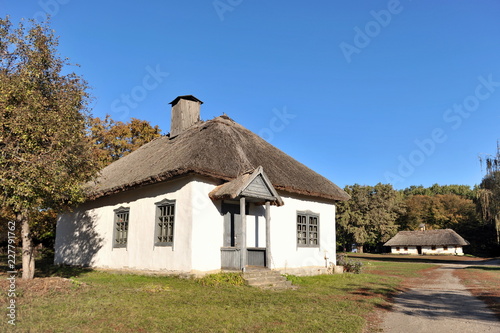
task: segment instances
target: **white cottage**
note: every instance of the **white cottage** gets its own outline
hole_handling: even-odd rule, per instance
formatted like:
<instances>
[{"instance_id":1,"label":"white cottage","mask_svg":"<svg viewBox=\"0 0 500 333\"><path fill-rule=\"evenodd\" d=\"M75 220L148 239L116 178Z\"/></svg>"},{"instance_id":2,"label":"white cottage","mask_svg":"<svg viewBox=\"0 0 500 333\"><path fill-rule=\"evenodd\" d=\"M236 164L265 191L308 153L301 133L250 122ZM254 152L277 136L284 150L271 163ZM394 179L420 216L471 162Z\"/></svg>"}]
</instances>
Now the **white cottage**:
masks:
<instances>
[{"instance_id":1,"label":"white cottage","mask_svg":"<svg viewBox=\"0 0 500 333\"><path fill-rule=\"evenodd\" d=\"M156 139L103 169L95 183L89 185L89 198L84 204L58 218L55 248L55 263L117 269L151 270L181 273L205 273L228 269L243 269L249 266L260 266L296 274L310 274L322 272L327 265L335 262L335 202L349 199L349 195L333 183L305 166L224 115L208 121L200 121L200 100L190 95L177 97L172 103L171 134Z\"/></svg>"},{"instance_id":2,"label":"white cottage","mask_svg":"<svg viewBox=\"0 0 500 333\"><path fill-rule=\"evenodd\" d=\"M412 254L416 255L420 254L424 255L429 254L463 255L463 247L470 244L452 229L439 229L437 230L403 231L398 232L394 237L384 244L384 246L390 246L392 254Z\"/></svg>"}]
</instances>

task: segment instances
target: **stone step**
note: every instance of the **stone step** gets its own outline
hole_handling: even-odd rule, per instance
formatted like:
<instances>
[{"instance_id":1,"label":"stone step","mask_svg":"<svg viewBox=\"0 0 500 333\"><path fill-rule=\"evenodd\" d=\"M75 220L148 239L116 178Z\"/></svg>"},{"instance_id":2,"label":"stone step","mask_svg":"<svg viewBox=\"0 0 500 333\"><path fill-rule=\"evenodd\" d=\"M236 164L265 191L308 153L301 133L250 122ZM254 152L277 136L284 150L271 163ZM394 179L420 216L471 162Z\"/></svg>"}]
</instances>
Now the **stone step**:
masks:
<instances>
[{"instance_id":1,"label":"stone step","mask_svg":"<svg viewBox=\"0 0 500 333\"><path fill-rule=\"evenodd\" d=\"M251 285L254 284L273 283L277 283L283 281L287 281L286 278L277 276L261 276L259 277L253 277L249 278L245 277L246 282Z\"/></svg>"},{"instance_id":2,"label":"stone step","mask_svg":"<svg viewBox=\"0 0 500 333\"><path fill-rule=\"evenodd\" d=\"M262 289L294 289L295 287L283 276L278 272L267 269L259 268L248 268L243 275L243 279L244 278L248 285L261 288Z\"/></svg>"},{"instance_id":3,"label":"stone step","mask_svg":"<svg viewBox=\"0 0 500 333\"><path fill-rule=\"evenodd\" d=\"M273 276L277 276L282 277L280 273L271 271L269 272L245 272L244 275L245 277L252 278L256 278Z\"/></svg>"},{"instance_id":4,"label":"stone step","mask_svg":"<svg viewBox=\"0 0 500 333\"><path fill-rule=\"evenodd\" d=\"M291 281L282 281L282 282L267 286L263 285L264 286L260 286L260 288L265 289L282 290L293 289L297 289L297 287L292 285Z\"/></svg>"},{"instance_id":5,"label":"stone step","mask_svg":"<svg viewBox=\"0 0 500 333\"><path fill-rule=\"evenodd\" d=\"M280 287L287 288L292 286L291 281L288 281L284 280L286 281L281 281L265 282L265 281L249 283L248 285L256 287L267 288L278 288Z\"/></svg>"}]
</instances>

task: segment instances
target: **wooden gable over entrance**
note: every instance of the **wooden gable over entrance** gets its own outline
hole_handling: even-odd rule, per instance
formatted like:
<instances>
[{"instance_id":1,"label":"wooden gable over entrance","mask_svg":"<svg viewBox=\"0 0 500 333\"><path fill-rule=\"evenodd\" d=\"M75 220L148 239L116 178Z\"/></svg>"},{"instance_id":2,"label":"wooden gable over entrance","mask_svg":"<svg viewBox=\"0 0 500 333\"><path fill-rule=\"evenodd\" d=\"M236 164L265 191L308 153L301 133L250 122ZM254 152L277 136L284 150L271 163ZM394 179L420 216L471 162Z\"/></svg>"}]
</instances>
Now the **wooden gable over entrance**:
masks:
<instances>
[{"instance_id":1,"label":"wooden gable over entrance","mask_svg":"<svg viewBox=\"0 0 500 333\"><path fill-rule=\"evenodd\" d=\"M273 186L264 172L263 167L260 166L251 172L246 173L231 181L216 187L209 195L212 200L237 199L244 197L250 202L254 202L263 204L267 202L273 205L279 206L283 206L283 201Z\"/></svg>"}]
</instances>

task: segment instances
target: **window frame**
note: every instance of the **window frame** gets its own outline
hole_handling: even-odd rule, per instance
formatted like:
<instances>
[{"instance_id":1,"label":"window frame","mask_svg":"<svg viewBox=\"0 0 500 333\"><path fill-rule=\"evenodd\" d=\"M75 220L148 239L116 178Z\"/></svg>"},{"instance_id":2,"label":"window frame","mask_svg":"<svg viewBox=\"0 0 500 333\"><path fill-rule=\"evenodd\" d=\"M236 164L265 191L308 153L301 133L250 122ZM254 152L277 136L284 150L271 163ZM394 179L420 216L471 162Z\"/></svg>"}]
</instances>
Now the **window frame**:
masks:
<instances>
[{"instance_id":1,"label":"window frame","mask_svg":"<svg viewBox=\"0 0 500 333\"><path fill-rule=\"evenodd\" d=\"M176 200L163 199L162 201L155 203L154 240L155 246L171 246L172 248L175 238L175 222L176 204ZM173 210L172 214L168 214L162 215L164 213L161 209L166 208L166 214L168 211L168 206ZM164 241L160 239L160 237L164 237L171 238L171 241ZM171 224L171 235L168 234L168 224ZM159 220L163 218L171 219L171 221ZM162 231L166 227L167 232L163 233ZM161 226L161 224L165 224L167 226Z\"/></svg>"},{"instance_id":2,"label":"window frame","mask_svg":"<svg viewBox=\"0 0 500 333\"><path fill-rule=\"evenodd\" d=\"M113 248L126 248L128 243L128 238L130 222L130 208L121 206L113 211L114 212L113 231ZM124 220L119 221L121 214L127 214L125 222ZM119 230L120 228L119 223L124 225L126 230Z\"/></svg>"},{"instance_id":3,"label":"window frame","mask_svg":"<svg viewBox=\"0 0 500 333\"><path fill-rule=\"evenodd\" d=\"M320 214L309 211L296 211L296 243L297 247L304 248L320 248ZM315 226L311 222L311 218L316 219L316 230L311 230L311 226ZM305 223L299 221L299 217L305 217ZM311 240L316 240L316 244L311 244ZM300 242L305 239L305 244ZM311 236L311 233L316 235L315 237ZM305 235L301 235L304 231Z\"/></svg>"}]
</instances>

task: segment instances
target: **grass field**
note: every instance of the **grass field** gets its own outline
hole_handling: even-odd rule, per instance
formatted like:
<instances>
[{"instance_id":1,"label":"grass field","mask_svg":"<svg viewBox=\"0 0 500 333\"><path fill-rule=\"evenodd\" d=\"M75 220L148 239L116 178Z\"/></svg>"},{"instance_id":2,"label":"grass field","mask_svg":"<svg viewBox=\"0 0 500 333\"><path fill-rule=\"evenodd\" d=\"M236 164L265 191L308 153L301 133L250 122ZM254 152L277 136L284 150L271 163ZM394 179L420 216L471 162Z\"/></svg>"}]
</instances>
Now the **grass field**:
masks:
<instances>
[{"instance_id":1,"label":"grass field","mask_svg":"<svg viewBox=\"0 0 500 333\"><path fill-rule=\"evenodd\" d=\"M387 308L391 305L387 300L399 291L405 278L418 276L418 271L432 267L427 264L408 264L384 262L367 262L363 274L328 275L311 277L290 277L294 284L299 286L298 290L276 291L262 290L251 287L222 283L217 286L207 286L194 279L109 273L79 269L54 267L46 263L39 263L38 278L30 282L16 281L16 327L9 325L5 316L0 323L0 331L31 332L361 332L374 310ZM3 274L0 285L3 291L8 289L8 284ZM8 299L3 296L0 306L5 310Z\"/></svg>"}]
</instances>

